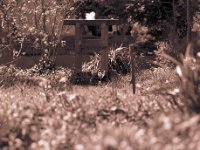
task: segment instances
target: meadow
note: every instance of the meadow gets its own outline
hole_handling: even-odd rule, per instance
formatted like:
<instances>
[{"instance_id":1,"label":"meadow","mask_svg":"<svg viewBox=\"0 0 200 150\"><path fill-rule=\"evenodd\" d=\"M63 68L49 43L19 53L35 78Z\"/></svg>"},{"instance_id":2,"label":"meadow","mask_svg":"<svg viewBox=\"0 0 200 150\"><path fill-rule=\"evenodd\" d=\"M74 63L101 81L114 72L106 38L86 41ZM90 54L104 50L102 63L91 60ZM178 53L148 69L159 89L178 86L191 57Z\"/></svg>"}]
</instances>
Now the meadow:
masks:
<instances>
[{"instance_id":1,"label":"meadow","mask_svg":"<svg viewBox=\"0 0 200 150\"><path fill-rule=\"evenodd\" d=\"M109 1L105 0L83 1L64 0L60 1L47 0L0 0L0 115L0 150L148 150L200 150L200 77L199 14L199 1L194 1L150 0L143 1L137 0L132 1L118 0ZM55 66L55 60L61 50L62 55L68 54L66 47L73 45L71 36L68 41L64 34L71 30L63 27L63 19L83 18L84 14L96 11L99 18L119 18L122 22L115 31L109 32L109 67L109 76L105 76L105 72L99 69L98 65L101 59L99 55L93 54L91 60L83 65L83 73L75 75L72 69ZM129 45L134 45L133 52L135 61L136 93L132 90ZM24 56L36 65L28 69L21 69L14 63ZM40 60L36 64L31 55L37 55ZM19 61L23 66L29 66L26 61ZM73 48L71 52L70 56L74 54ZM57 58L61 62L66 60ZM70 64L74 63L68 60Z\"/></svg>"},{"instance_id":2,"label":"meadow","mask_svg":"<svg viewBox=\"0 0 200 150\"><path fill-rule=\"evenodd\" d=\"M130 83L131 78L130 74L124 75L117 74L109 82L100 82L96 85L81 85L73 84L70 80L72 76L71 70L66 68L60 68L49 73L41 75L33 72L31 69L25 70L18 69L13 66L7 67L1 67L0 100L0 149L52 149L97 150L142 150L151 149L158 150L162 149L191 150L198 149L200 145L199 141L200 115L186 113L184 104L180 96L179 90L180 86L178 77L173 66L165 63L161 66L153 64L153 62L140 63L142 59L149 60L143 56L138 56L136 78L136 93L132 94L132 86Z\"/></svg>"}]
</instances>

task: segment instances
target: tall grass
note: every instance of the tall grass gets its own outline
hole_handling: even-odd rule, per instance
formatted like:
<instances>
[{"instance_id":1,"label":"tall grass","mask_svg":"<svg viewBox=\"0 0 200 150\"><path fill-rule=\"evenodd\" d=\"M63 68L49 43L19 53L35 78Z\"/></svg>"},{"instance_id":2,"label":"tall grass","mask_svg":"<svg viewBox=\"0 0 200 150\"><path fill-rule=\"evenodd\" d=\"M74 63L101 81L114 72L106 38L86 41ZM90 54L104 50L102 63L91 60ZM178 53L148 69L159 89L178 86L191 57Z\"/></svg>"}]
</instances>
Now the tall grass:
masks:
<instances>
[{"instance_id":1,"label":"tall grass","mask_svg":"<svg viewBox=\"0 0 200 150\"><path fill-rule=\"evenodd\" d=\"M185 54L180 56L181 57L181 61L178 61L172 57L166 54L162 54L164 57L170 60L177 65L176 70L180 80L180 92L183 99L183 102L189 111L192 112L200 113L200 59L199 52L195 54L194 54L192 46L192 44L188 44Z\"/></svg>"}]
</instances>

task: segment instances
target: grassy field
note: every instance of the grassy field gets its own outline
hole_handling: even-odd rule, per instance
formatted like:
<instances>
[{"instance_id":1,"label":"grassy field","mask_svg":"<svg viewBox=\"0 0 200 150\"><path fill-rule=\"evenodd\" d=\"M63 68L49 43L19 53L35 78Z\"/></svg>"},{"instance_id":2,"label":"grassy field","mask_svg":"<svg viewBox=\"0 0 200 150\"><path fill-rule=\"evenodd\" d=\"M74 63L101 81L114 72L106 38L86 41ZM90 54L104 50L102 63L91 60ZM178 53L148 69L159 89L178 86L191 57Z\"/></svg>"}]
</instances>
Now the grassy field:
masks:
<instances>
[{"instance_id":1,"label":"grassy field","mask_svg":"<svg viewBox=\"0 0 200 150\"><path fill-rule=\"evenodd\" d=\"M200 119L199 115L183 113L184 107L181 101L178 91L179 87L178 83L178 79L173 68L166 65L160 67L138 67L136 78L137 86L136 94L132 95L132 88L130 82L130 75L117 75L112 81L95 85L75 85L70 82L71 71L68 69L60 69L47 75L42 75L33 74L29 71L12 68L1 68L0 99L0 149L43 149L47 150L51 149L88 150L144 150L148 149L159 150L184 150L190 150L199 149L200 145L200 124L199 126Z\"/></svg>"},{"instance_id":2,"label":"grassy field","mask_svg":"<svg viewBox=\"0 0 200 150\"><path fill-rule=\"evenodd\" d=\"M156 0L146 1L133 0L121 1L80 1L65 0L49 1L48 5L45 0L31 1L2 0L0 8L0 136L0 150L200 150L200 68L199 13L197 9L199 1L173 1ZM74 65L75 32L74 28L62 26L64 18L80 18L90 11L96 12L96 18L120 18L120 24L108 34L108 41L109 55L109 77L100 68L101 57L93 52L101 53L105 47L92 43L92 54L88 48L82 48L89 43L78 41L81 53L91 53L91 61L83 65L83 74L74 75L69 68L58 67L59 65L68 66ZM136 94L132 92L131 78L130 52L135 55ZM86 39L91 38L98 39L84 26L85 32L80 34ZM15 66L26 68L33 67L30 69L20 69ZM70 54L70 59L64 56ZM95 30L100 30L98 26ZM97 47L95 51L93 46ZM2 66L6 64L11 66Z\"/></svg>"}]
</instances>

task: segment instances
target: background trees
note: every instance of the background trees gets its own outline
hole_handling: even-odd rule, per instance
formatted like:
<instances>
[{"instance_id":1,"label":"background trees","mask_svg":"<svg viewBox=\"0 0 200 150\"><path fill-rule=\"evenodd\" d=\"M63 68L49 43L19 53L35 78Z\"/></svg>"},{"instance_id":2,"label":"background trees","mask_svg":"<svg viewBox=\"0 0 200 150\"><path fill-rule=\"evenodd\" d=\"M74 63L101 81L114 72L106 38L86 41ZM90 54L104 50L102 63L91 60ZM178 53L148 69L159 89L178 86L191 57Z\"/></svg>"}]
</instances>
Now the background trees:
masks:
<instances>
[{"instance_id":1,"label":"background trees","mask_svg":"<svg viewBox=\"0 0 200 150\"><path fill-rule=\"evenodd\" d=\"M191 26L192 19L187 24L187 16L196 20L198 17L199 7L199 1L169 0L132 0L134 1L126 0L115 0L111 1L107 0L84 0L80 1L68 0L51 0L47 2L47 0L2 0L0 3L0 40L1 50L5 49L5 45L7 45L6 49L19 51L22 49L29 49L33 50L38 49L41 51L48 49L48 51L54 51L60 42L60 37L62 30L62 22L63 18L67 18L82 17L85 12L93 10L96 11L99 17L113 18L119 18L126 24L132 25L136 21L149 28L149 32L156 37L168 37L169 30L174 32L180 38L184 38L186 34L190 35L187 27ZM28 41L28 45L22 44ZM191 11L185 11L190 8Z\"/></svg>"},{"instance_id":2,"label":"background trees","mask_svg":"<svg viewBox=\"0 0 200 150\"><path fill-rule=\"evenodd\" d=\"M1 1L0 16L0 20L1 24L0 29L1 35L0 40L0 44L7 44L15 50L19 50L20 46L18 45L23 43L21 42L29 42L29 45L24 45L23 49L39 49L43 51L44 49L53 50L55 49L59 42L62 26L62 22L66 12L70 9L73 2L72 0L53 0L49 1L43 0L11 0L5 1Z\"/></svg>"}]
</instances>

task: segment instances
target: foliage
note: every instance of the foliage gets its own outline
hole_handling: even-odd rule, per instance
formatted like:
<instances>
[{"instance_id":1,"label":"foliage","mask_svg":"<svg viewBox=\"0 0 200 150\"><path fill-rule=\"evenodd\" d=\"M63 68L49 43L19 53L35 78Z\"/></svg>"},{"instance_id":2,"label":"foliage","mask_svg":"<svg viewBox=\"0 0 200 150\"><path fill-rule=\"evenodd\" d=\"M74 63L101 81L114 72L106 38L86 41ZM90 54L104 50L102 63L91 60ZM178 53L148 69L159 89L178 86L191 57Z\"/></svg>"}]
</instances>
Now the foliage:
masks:
<instances>
[{"instance_id":1,"label":"foliage","mask_svg":"<svg viewBox=\"0 0 200 150\"><path fill-rule=\"evenodd\" d=\"M73 75L71 70L61 68L47 74L36 74L33 69L27 70L21 70L14 67L0 67L0 149L73 149L77 150L92 149L111 149L115 150L119 149L123 149L127 150L132 149L192 149L198 149L199 147L200 116L192 114L190 115L177 112L177 108L180 106L199 113L200 108L199 97L200 70L199 65L199 53L194 56L191 51L191 47L189 45L187 51L180 62L166 55L164 55L178 65L177 70L179 74L181 86L177 88L177 82L172 69L168 67L153 67L151 63L149 68L139 66L146 65L152 61L143 56L137 56L142 60L136 62L140 70L136 75L136 94L133 96L130 86L130 75L120 76L117 80L95 86L78 86L70 83L70 79ZM60 27L54 19L60 19L65 15L65 11L71 7L72 1L50 1L44 5L45 0L39 1L13 1L9 0L7 1L0 1L1 5L1 24L0 28L2 45L15 48L15 43L19 43L24 49L25 42L29 41L34 44L30 46L44 50L44 56L40 63L39 70L42 71L46 68L51 69L53 65L48 57L59 43L60 35ZM150 38L147 33L150 29L146 25L155 25L160 16L156 13L164 7L159 3L165 1L123 1L115 0L113 1L106 0L97 2L107 4L108 10L117 16L124 15L125 20L129 18L129 12L134 19L141 22L132 24L138 31L136 41L146 42ZM125 74L130 71L129 57L128 48L122 46L118 48L112 48L109 55L110 63L110 69L120 73ZM84 70L94 72L98 72L99 56L95 55L89 63L84 65ZM179 101L178 92L181 92L184 101ZM121 11L119 15L116 10L128 10L128 15ZM169 21L165 15L161 15L161 20ZM175 96L175 101L171 100L168 94ZM34 3L34 8L38 11L30 11ZM138 20L143 16L145 20ZM57 13L61 18L56 17ZM156 22L151 24L151 20ZM15 27L16 32L12 32Z\"/></svg>"},{"instance_id":2,"label":"foliage","mask_svg":"<svg viewBox=\"0 0 200 150\"><path fill-rule=\"evenodd\" d=\"M175 1L173 4L173 0L153 0L155 1L147 0L136 0L132 1L126 0L118 0L110 1L106 0L100 1L96 0L94 1L88 0L84 0L82 1L76 1L78 2L74 4L77 8L75 12L76 13L78 17L79 15L83 17L84 13L88 11L96 11L97 15L102 17L104 16L109 17L113 17L118 18L125 23L132 21L138 21L142 24L147 26L152 29L162 32L163 32L166 27L166 25L170 24L174 25L174 20L175 22L175 28L177 28L177 30L178 34L182 37L186 35L186 2L182 0ZM195 3L192 8L193 12L197 11L198 8L196 7L198 2L193 2Z\"/></svg>"},{"instance_id":3,"label":"foliage","mask_svg":"<svg viewBox=\"0 0 200 150\"><path fill-rule=\"evenodd\" d=\"M1 32L0 43L2 45L8 45L13 50L18 51L21 53L25 51L26 55L41 54L47 48L50 54L55 54L57 48L60 44L62 28L63 19L65 16L66 11L70 9L73 2L72 0L68 0L56 1L52 0L47 2L46 0L27 0L29 1L23 0L18 1L16 0L2 0L0 7L0 24L1 22L0 31Z\"/></svg>"},{"instance_id":4,"label":"foliage","mask_svg":"<svg viewBox=\"0 0 200 150\"><path fill-rule=\"evenodd\" d=\"M96 53L95 52L94 56L91 56L90 61L86 63L84 63L82 67L83 73L79 73L73 76L71 81L76 84L89 85L87 84L91 85L94 84L95 85L99 83L104 83L113 80L113 78L114 78L121 75L126 75L129 73L130 73L129 51L127 47L121 47L117 48L110 48L108 56L109 56L108 67L109 68L107 73L105 70L102 70L100 65L101 63L101 59L100 54Z\"/></svg>"},{"instance_id":5,"label":"foliage","mask_svg":"<svg viewBox=\"0 0 200 150\"><path fill-rule=\"evenodd\" d=\"M116 71L120 74L124 74L124 75L130 72L129 55L129 51L127 47L124 47L120 46L122 47L114 48L114 47L109 50L109 55L108 53L109 59L109 63L108 61L109 69L111 69ZM89 71L93 74L98 72L100 68L100 61L101 59L99 54L95 54L92 58L91 56L91 61L83 65L83 71L89 72Z\"/></svg>"},{"instance_id":6,"label":"foliage","mask_svg":"<svg viewBox=\"0 0 200 150\"><path fill-rule=\"evenodd\" d=\"M192 46L193 45L189 44L186 51L185 56L182 55L181 58L181 62L180 62L176 60L172 57L168 55L164 54L162 55L167 58L176 64L177 66L176 70L178 75L179 75L180 81L180 87L181 91L180 91L183 98L183 102L188 109L190 111L199 113L200 109L200 99L199 95L200 89L200 69L199 65L200 61L198 54L194 54L192 50Z\"/></svg>"},{"instance_id":7,"label":"foliage","mask_svg":"<svg viewBox=\"0 0 200 150\"><path fill-rule=\"evenodd\" d=\"M173 88L173 76L168 75L174 71L167 67L165 72L163 68L155 68L151 70L144 70L137 78L137 87L136 94L132 95L129 82L130 76L126 76L117 81L96 86L78 86L70 84L68 77L72 75L70 69L60 69L48 75L44 75L30 74L29 70L21 70L14 68L5 67L1 69L2 81L0 89L0 108L0 149L73 149L77 150L82 149L95 149L97 146L99 150L108 149L137 149L141 150L149 148L152 149L168 149L173 146L176 149L198 149L199 144L197 138L199 138L199 115L188 116L177 111L173 104L169 103L166 96L157 93L159 87L164 87L168 86L168 90ZM4 75L7 71L7 80ZM11 84L5 88L6 83ZM169 84L164 82L168 80Z\"/></svg>"}]
</instances>

